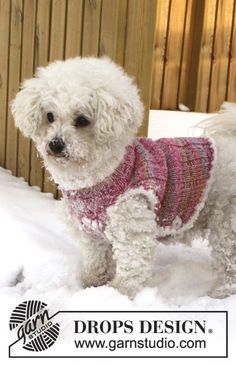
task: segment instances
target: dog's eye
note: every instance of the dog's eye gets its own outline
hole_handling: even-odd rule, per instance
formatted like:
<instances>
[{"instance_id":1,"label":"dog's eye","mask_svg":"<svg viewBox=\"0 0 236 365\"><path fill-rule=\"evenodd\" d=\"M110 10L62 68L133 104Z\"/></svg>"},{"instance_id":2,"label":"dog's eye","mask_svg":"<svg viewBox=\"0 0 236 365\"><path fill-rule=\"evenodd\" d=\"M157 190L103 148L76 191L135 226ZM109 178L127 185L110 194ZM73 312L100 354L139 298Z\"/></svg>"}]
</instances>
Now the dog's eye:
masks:
<instances>
[{"instance_id":1,"label":"dog's eye","mask_svg":"<svg viewBox=\"0 0 236 365\"><path fill-rule=\"evenodd\" d=\"M81 115L77 117L74 122L75 127L85 127L91 124L90 123L90 122L85 116Z\"/></svg>"},{"instance_id":2,"label":"dog's eye","mask_svg":"<svg viewBox=\"0 0 236 365\"><path fill-rule=\"evenodd\" d=\"M49 123L53 123L54 121L54 116L52 112L48 112L47 115L47 119Z\"/></svg>"}]
</instances>

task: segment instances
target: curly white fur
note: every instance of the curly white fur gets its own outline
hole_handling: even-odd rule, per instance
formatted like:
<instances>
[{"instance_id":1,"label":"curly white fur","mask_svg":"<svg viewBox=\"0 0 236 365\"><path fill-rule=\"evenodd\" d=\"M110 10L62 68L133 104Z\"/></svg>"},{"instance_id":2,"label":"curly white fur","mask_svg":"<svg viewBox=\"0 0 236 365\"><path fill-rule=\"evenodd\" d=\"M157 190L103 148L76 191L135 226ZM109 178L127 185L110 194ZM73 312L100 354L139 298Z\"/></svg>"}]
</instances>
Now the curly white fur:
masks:
<instances>
[{"instance_id":1,"label":"curly white fur","mask_svg":"<svg viewBox=\"0 0 236 365\"><path fill-rule=\"evenodd\" d=\"M126 146L134 137L135 133L142 122L143 114L143 106L140 100L137 87L133 83L132 79L127 76L122 69L106 58L100 59L90 58L69 59L65 62L61 61L54 62L47 67L38 69L34 79L25 81L12 104L12 111L16 124L25 136L32 138L55 182L59 184L61 188L70 189L76 189L93 185L112 173L121 161ZM48 153L48 145L53 138L58 136L62 137L66 145L66 158L56 158ZM83 115L91 121L91 126L87 128L76 130L72 123L78 115ZM55 115L55 122L49 125L46 116L49 111Z\"/></svg>"},{"instance_id":2,"label":"curly white fur","mask_svg":"<svg viewBox=\"0 0 236 365\"><path fill-rule=\"evenodd\" d=\"M122 69L106 58L76 58L65 61L58 61L45 68L39 68L34 79L25 81L12 104L12 110L16 125L24 135L32 138L54 180L63 189L78 189L95 185L111 174L123 159L126 146L132 142L142 121L143 113L143 106L136 86ZM104 240L93 240L80 231L76 224L65 209L65 214L81 245L83 268L82 278L85 286L101 285L107 282L132 297L151 275L154 249L158 238L158 231L154 211L156 199L153 193L137 189L125 194L112 206L108 209L108 221ZM236 132L236 108L230 104L225 106L227 112L218 114L216 119L207 123L206 134L213 137L216 145L218 160L213 177L214 181L204 208L194 226L188 233L188 239L192 237L196 231L208 229L210 242L215 260L215 269L219 274L217 285L212 291L212 295L223 296L236 292L236 152L235 144ZM50 144L54 138L60 138L65 144L64 156L50 153ZM75 123L76 118L82 115L91 123L86 128L76 128ZM47 119L47 113L53 113L54 120L51 124Z\"/></svg>"}]
</instances>

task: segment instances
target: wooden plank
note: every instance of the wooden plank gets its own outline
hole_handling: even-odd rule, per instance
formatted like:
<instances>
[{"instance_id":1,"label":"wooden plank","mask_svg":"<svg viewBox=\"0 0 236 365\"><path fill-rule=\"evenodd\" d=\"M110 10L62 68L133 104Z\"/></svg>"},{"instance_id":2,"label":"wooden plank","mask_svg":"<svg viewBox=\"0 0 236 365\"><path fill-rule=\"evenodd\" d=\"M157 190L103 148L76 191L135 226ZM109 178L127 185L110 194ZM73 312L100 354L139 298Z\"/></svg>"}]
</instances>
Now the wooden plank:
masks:
<instances>
[{"instance_id":1,"label":"wooden plank","mask_svg":"<svg viewBox=\"0 0 236 365\"><path fill-rule=\"evenodd\" d=\"M49 61L51 62L55 60L62 59L64 59L65 36L65 31L66 9L66 0L52 0L52 4L51 25L50 44Z\"/></svg>"},{"instance_id":2,"label":"wooden plank","mask_svg":"<svg viewBox=\"0 0 236 365\"><path fill-rule=\"evenodd\" d=\"M193 16L193 6L194 0L186 0L185 14L182 45L180 65L179 79L177 97L177 107L179 110L179 105L182 104L187 105L186 101L187 87L189 76L189 67L191 43L192 42L190 29L191 31L191 25Z\"/></svg>"},{"instance_id":3,"label":"wooden plank","mask_svg":"<svg viewBox=\"0 0 236 365\"><path fill-rule=\"evenodd\" d=\"M182 48L185 16L186 0L179 1L177 0L172 0L171 5L169 27L167 43L167 48L165 58L163 91L161 97L161 109L176 109L178 102L179 77L181 62Z\"/></svg>"},{"instance_id":4,"label":"wooden plank","mask_svg":"<svg viewBox=\"0 0 236 365\"><path fill-rule=\"evenodd\" d=\"M30 158L31 156L30 165L30 180L29 182L31 186L38 186L42 191L43 189L43 185L45 170L44 172L43 162L36 148L32 143L31 146L31 151Z\"/></svg>"},{"instance_id":5,"label":"wooden plank","mask_svg":"<svg viewBox=\"0 0 236 365\"><path fill-rule=\"evenodd\" d=\"M68 0L67 11L66 34L65 52L65 56L66 58L78 56L81 54L82 27L82 20L84 3L83 0Z\"/></svg>"},{"instance_id":6,"label":"wooden plank","mask_svg":"<svg viewBox=\"0 0 236 365\"><path fill-rule=\"evenodd\" d=\"M199 66L197 72L197 79L196 98L194 108L193 110L199 112L207 112L207 104L209 92L210 73L211 71L212 55L214 35L216 15L216 8L217 0L205 0L204 3L205 8L204 11L204 15L203 30L199 57Z\"/></svg>"},{"instance_id":7,"label":"wooden plank","mask_svg":"<svg viewBox=\"0 0 236 365\"><path fill-rule=\"evenodd\" d=\"M140 135L146 135L148 126L148 117L150 105L152 64L155 32L156 12L156 6L157 4L155 0L151 0L147 1L143 0L129 0L128 5L126 39L124 64L126 71L131 75L135 76L138 85L141 91L141 96L145 106L145 113L144 122L139 132Z\"/></svg>"},{"instance_id":8,"label":"wooden plank","mask_svg":"<svg viewBox=\"0 0 236 365\"><path fill-rule=\"evenodd\" d=\"M65 41L65 36L66 4L66 0L52 0L51 26L50 42L49 59L51 61L60 59L64 59ZM45 174L43 187L43 191L47 192L51 192L55 197L57 194L57 189L56 185L52 182L50 174L46 170Z\"/></svg>"},{"instance_id":9,"label":"wooden plank","mask_svg":"<svg viewBox=\"0 0 236 365\"><path fill-rule=\"evenodd\" d=\"M85 0L84 9L83 29L82 52L82 56L97 56L99 52L99 39L100 33L101 11L101 0Z\"/></svg>"},{"instance_id":10,"label":"wooden plank","mask_svg":"<svg viewBox=\"0 0 236 365\"><path fill-rule=\"evenodd\" d=\"M211 79L209 96L208 103L208 112L214 112L218 110L226 97L228 64L231 30L233 10L234 4L234 0L226 0L228 1L219 0L218 7L216 23L216 29L214 41L213 55L213 59L211 73Z\"/></svg>"},{"instance_id":11,"label":"wooden plank","mask_svg":"<svg viewBox=\"0 0 236 365\"><path fill-rule=\"evenodd\" d=\"M231 30L231 38L229 56L229 66L228 70L227 89L226 100L233 102L236 102L236 91L235 93L236 87L236 2L234 2L233 17L232 25Z\"/></svg>"},{"instance_id":12,"label":"wooden plank","mask_svg":"<svg viewBox=\"0 0 236 365\"><path fill-rule=\"evenodd\" d=\"M34 61L34 52L35 30L36 6L36 0L24 0L23 15L23 24L22 47L21 75L21 81L33 77ZM26 138L19 132L18 142L17 171L17 176L24 177L26 181L29 181L30 175L30 148L31 144L30 139Z\"/></svg>"},{"instance_id":13,"label":"wooden plank","mask_svg":"<svg viewBox=\"0 0 236 365\"><path fill-rule=\"evenodd\" d=\"M20 80L21 51L22 26L23 18L23 7L22 0L12 0L11 5L11 15L10 38L10 44L9 73L8 98L10 102L15 96L19 88ZM18 132L15 127L13 118L11 114L8 115L7 130L6 160L6 167L11 170L14 175L16 175L17 167L17 140Z\"/></svg>"},{"instance_id":14,"label":"wooden plank","mask_svg":"<svg viewBox=\"0 0 236 365\"><path fill-rule=\"evenodd\" d=\"M164 67L166 46L167 32L167 28L169 16L170 6L170 0L160 0L157 2L156 21L156 30L154 52L154 56L152 78L152 88L151 109L159 109L161 104L161 94L163 79L163 73Z\"/></svg>"},{"instance_id":15,"label":"wooden plank","mask_svg":"<svg viewBox=\"0 0 236 365\"><path fill-rule=\"evenodd\" d=\"M38 0L37 7L36 31L36 35L35 58L35 67L41 66L45 66L48 63L49 59L49 54L50 32L50 27L51 5L51 0Z\"/></svg>"},{"instance_id":16,"label":"wooden plank","mask_svg":"<svg viewBox=\"0 0 236 365\"><path fill-rule=\"evenodd\" d=\"M205 0L190 0L187 5L186 24L184 40L183 60L182 63L180 79L180 87L179 92L178 103L181 103L189 107L189 109L193 111L195 108L196 103L197 87L200 58L201 44L203 31L203 27L205 6Z\"/></svg>"},{"instance_id":17,"label":"wooden plank","mask_svg":"<svg viewBox=\"0 0 236 365\"><path fill-rule=\"evenodd\" d=\"M201 34L201 30L203 25L203 19L204 9L203 0L188 0L186 6L186 20L183 38L183 53L181 65L180 75L180 79L178 95L178 105L183 104L189 107L189 87L190 78L192 74L191 66L192 62L196 62L198 58L195 52L199 53L200 47L200 42L201 41L197 42L196 36ZM202 14L200 10L202 8ZM201 3L203 6L201 8ZM192 56L194 57L192 60Z\"/></svg>"},{"instance_id":18,"label":"wooden plank","mask_svg":"<svg viewBox=\"0 0 236 365\"><path fill-rule=\"evenodd\" d=\"M216 29L214 41L213 57L212 64L212 70L210 90L209 98L208 103L208 107L209 111L213 111L218 110L223 101L226 100L228 92L228 88L232 83L233 79L229 78L229 70L231 61L233 60L231 51L234 46L232 37L235 31L235 26L234 22L235 10L236 3L235 0L227 0L229 1L218 0L218 4L216 25ZM234 85L234 94L235 92L235 83Z\"/></svg>"},{"instance_id":19,"label":"wooden plank","mask_svg":"<svg viewBox=\"0 0 236 365\"><path fill-rule=\"evenodd\" d=\"M50 20L51 0L38 0L37 5L36 33L35 54L35 67L41 66L45 66L48 62L49 52L49 44L50 24ZM35 185L43 189L44 172L42 160L39 155L34 145L31 145L31 158L30 179L30 183L33 187Z\"/></svg>"},{"instance_id":20,"label":"wooden plank","mask_svg":"<svg viewBox=\"0 0 236 365\"><path fill-rule=\"evenodd\" d=\"M8 66L9 56L8 52L9 46L9 37L10 15L10 4L9 0L0 0L0 166L5 167L5 162L6 140L6 123L8 111L7 102L7 94L8 72Z\"/></svg>"},{"instance_id":21,"label":"wooden plank","mask_svg":"<svg viewBox=\"0 0 236 365\"><path fill-rule=\"evenodd\" d=\"M123 66L124 58L125 36L126 25L127 5L127 0L112 0L114 1L107 0L103 0L102 5L101 25L100 36L99 52L99 56L107 55L116 62Z\"/></svg>"}]
</instances>

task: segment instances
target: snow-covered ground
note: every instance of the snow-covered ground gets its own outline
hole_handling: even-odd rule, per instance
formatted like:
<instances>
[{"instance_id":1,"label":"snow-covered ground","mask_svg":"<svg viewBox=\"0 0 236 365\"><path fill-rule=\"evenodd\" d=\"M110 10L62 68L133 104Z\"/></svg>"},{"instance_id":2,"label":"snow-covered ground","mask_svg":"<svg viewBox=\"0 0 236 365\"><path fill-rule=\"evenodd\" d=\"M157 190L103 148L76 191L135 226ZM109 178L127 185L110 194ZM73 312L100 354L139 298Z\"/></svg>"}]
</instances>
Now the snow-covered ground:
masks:
<instances>
[{"instance_id":1,"label":"snow-covered ground","mask_svg":"<svg viewBox=\"0 0 236 365\"><path fill-rule=\"evenodd\" d=\"M37 187L30 187L21 179L13 177L10 172L0 168L0 220L1 224L0 287L1 308L0 313L0 363L4 364L10 361L15 361L18 365L30 360L20 359L14 360L8 359L9 331L8 323L11 312L15 306L25 300L36 299L45 301L54 311L63 310L229 310L229 359L148 359L144 361L151 364L190 364L236 364L236 296L220 300L209 298L206 293L213 279L210 269L210 254L206 242L194 241L192 247L186 247L180 244L158 245L156 255L156 272L149 287L144 288L132 301L112 288L104 286L97 288L82 289L79 277L79 266L78 243L71 238L57 213L57 204L50 194L41 193ZM190 130L192 124L204 119L207 115L194 113L156 111L150 113L149 137L156 138L167 136L195 135L199 132ZM120 359L69 359L71 363L88 364L120 363ZM54 362L65 363L64 359L37 359L36 362L50 363ZM143 364L144 359L122 359L122 363Z\"/></svg>"}]
</instances>

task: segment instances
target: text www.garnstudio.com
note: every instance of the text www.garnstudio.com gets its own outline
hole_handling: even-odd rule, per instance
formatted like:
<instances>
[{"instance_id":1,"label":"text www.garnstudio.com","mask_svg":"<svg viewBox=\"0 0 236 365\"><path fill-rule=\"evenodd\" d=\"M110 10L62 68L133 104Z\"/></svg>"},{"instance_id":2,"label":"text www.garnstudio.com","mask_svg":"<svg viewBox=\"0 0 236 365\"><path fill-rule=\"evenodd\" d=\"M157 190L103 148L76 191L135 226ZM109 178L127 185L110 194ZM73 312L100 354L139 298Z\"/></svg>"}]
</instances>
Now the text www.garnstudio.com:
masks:
<instances>
[{"instance_id":1,"label":"text www.garnstudio.com","mask_svg":"<svg viewBox=\"0 0 236 365\"><path fill-rule=\"evenodd\" d=\"M115 351L118 349L172 349L176 348L176 349L180 348L185 349L185 348L192 349L202 349L206 348L206 340L181 340L177 341L173 340L168 340L165 336L157 340L151 340L147 338L140 340L124 340L120 339L114 340L76 340L74 341L76 349L107 349L110 351Z\"/></svg>"}]
</instances>

